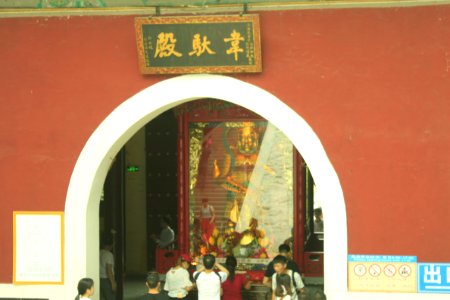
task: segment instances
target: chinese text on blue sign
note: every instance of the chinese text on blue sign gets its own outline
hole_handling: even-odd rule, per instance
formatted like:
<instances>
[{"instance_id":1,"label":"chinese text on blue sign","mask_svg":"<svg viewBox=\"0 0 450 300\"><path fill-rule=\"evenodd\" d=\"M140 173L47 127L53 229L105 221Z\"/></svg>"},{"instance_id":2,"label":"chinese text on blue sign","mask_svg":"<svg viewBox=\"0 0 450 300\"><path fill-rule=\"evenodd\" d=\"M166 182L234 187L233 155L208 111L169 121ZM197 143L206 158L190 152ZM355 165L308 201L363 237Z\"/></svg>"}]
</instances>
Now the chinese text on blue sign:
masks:
<instances>
[{"instance_id":1,"label":"chinese text on blue sign","mask_svg":"<svg viewBox=\"0 0 450 300\"><path fill-rule=\"evenodd\" d=\"M422 293L450 293L450 264L438 263L418 263L419 270L418 275L418 291Z\"/></svg>"}]
</instances>

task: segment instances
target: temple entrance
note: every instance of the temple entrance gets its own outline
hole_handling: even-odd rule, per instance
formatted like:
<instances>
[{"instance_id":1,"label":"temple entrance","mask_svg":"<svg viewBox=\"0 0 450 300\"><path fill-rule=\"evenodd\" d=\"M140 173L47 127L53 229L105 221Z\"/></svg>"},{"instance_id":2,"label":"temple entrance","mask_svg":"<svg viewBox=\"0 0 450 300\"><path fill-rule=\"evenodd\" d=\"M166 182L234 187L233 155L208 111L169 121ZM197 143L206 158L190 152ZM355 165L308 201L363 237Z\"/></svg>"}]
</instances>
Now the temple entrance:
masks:
<instances>
[{"instance_id":1,"label":"temple entrance","mask_svg":"<svg viewBox=\"0 0 450 300\"><path fill-rule=\"evenodd\" d=\"M317 138L309 127L293 112L272 96L257 88L228 77L218 76L184 76L165 81L137 95L122 105L103 122L88 142L80 157L71 180L66 207L66 232L68 249L66 259L66 278L82 274L98 274L98 254L98 241L96 244L92 231L99 227L98 206L102 190L102 182L117 154L126 142L148 122L170 108L197 97L193 91L202 90L204 95L225 99L231 102L249 107L254 112L273 123L279 131L283 132L301 153L315 179L315 183L310 185L313 192L315 185L323 207L324 214L327 218L325 228L329 228L324 247L325 262L329 258L333 266L325 269L324 277L331 276L336 279L331 281L325 280L325 289L328 294L346 292L346 241L345 214L340 187L335 174ZM69 258L74 256L70 246L77 239L77 246L82 251L77 251L77 255L84 263L74 265ZM266 100L267 105L259 105L251 99ZM328 218L327 209L335 210L334 217ZM229 217L233 207L223 210ZM127 115L126 121L121 113L128 114L133 110L133 116ZM76 207L84 203L85 208L77 211ZM185 233L178 236L178 240L187 237ZM332 246L334 250L327 252L327 245ZM79 225L81 220L86 220L85 224ZM95 142L99 137L103 143ZM145 94L154 100L149 101ZM327 189L319 188L327 185ZM94 242L87 244L87 240ZM247 100L242 99L243 94ZM85 199L84 202L77 199Z\"/></svg>"},{"instance_id":2,"label":"temple entrance","mask_svg":"<svg viewBox=\"0 0 450 300\"><path fill-rule=\"evenodd\" d=\"M131 138L117 155L107 176L100 205L100 236L104 238L109 235L113 238L116 261L115 272L118 279L117 289L118 299L133 299L146 291L142 282L148 270L155 270L164 275L173 264L180 253L187 253L195 260L200 260L203 254L214 253L222 263L226 256L233 255L238 259L238 272L248 272L255 283L248 297L267 298L269 290L259 282L263 278L265 267L278 252L278 245L285 244L291 248L291 257L297 264L310 293L323 288L323 215L316 213L321 210L320 201L314 197L315 184L305 162L287 137L268 121L246 109L228 102L212 99L202 99L180 105L163 113L148 123ZM159 225L162 218L166 219L176 238L161 245L155 242L154 237L158 237L161 229Z\"/></svg>"}]
</instances>

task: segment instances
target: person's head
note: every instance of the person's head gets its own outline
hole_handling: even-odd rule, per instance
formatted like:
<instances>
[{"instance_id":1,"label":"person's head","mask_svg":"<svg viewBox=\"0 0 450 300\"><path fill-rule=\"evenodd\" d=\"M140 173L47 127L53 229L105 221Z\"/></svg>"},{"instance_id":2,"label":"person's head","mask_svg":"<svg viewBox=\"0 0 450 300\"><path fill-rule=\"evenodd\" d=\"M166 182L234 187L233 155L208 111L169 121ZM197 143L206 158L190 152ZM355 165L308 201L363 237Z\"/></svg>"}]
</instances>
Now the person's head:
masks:
<instances>
[{"instance_id":1,"label":"person's head","mask_svg":"<svg viewBox=\"0 0 450 300\"><path fill-rule=\"evenodd\" d=\"M205 208L207 206L209 201L208 200L207 198L203 198L202 200L202 204Z\"/></svg>"},{"instance_id":2,"label":"person's head","mask_svg":"<svg viewBox=\"0 0 450 300\"><path fill-rule=\"evenodd\" d=\"M147 275L146 281L146 285L148 288L149 289L155 289L159 288L160 284L159 275L157 272L149 272Z\"/></svg>"},{"instance_id":3,"label":"person's head","mask_svg":"<svg viewBox=\"0 0 450 300\"><path fill-rule=\"evenodd\" d=\"M171 219L167 216L163 216L162 218L161 216L160 223L161 228L165 228L169 226L170 220Z\"/></svg>"},{"instance_id":4,"label":"person's head","mask_svg":"<svg viewBox=\"0 0 450 300\"><path fill-rule=\"evenodd\" d=\"M287 260L286 256L281 255L277 255L273 260L273 267L274 269L277 274L282 274L286 270L287 264Z\"/></svg>"},{"instance_id":5,"label":"person's head","mask_svg":"<svg viewBox=\"0 0 450 300\"><path fill-rule=\"evenodd\" d=\"M277 274L276 277L276 285L275 294L277 297L281 297L287 295L292 295L291 278L288 274Z\"/></svg>"},{"instance_id":6,"label":"person's head","mask_svg":"<svg viewBox=\"0 0 450 300\"><path fill-rule=\"evenodd\" d=\"M314 208L314 213L315 221L318 222L322 221L323 219L322 208L320 207L315 209Z\"/></svg>"},{"instance_id":7,"label":"person's head","mask_svg":"<svg viewBox=\"0 0 450 300\"><path fill-rule=\"evenodd\" d=\"M103 237L101 244L101 248L104 249L109 250L109 251L113 249L113 240L112 236L108 235L107 235Z\"/></svg>"},{"instance_id":8,"label":"person's head","mask_svg":"<svg viewBox=\"0 0 450 300\"><path fill-rule=\"evenodd\" d=\"M290 247L288 244L282 244L278 247L279 255L282 255L288 258L291 258L291 253L292 255Z\"/></svg>"},{"instance_id":9,"label":"person's head","mask_svg":"<svg viewBox=\"0 0 450 300\"><path fill-rule=\"evenodd\" d=\"M215 264L215 257L211 254L207 254L203 256L203 264L206 270L212 270L214 268Z\"/></svg>"},{"instance_id":10,"label":"person's head","mask_svg":"<svg viewBox=\"0 0 450 300\"><path fill-rule=\"evenodd\" d=\"M189 269L190 266L192 261L189 255L187 254L181 254L178 260L178 265L181 267L185 269Z\"/></svg>"},{"instance_id":11,"label":"person's head","mask_svg":"<svg viewBox=\"0 0 450 300\"><path fill-rule=\"evenodd\" d=\"M226 267L228 270L230 274L229 277L230 281L233 281L235 276L235 270L237 265L237 261L235 257L233 256L227 256L226 259L225 263Z\"/></svg>"},{"instance_id":12,"label":"person's head","mask_svg":"<svg viewBox=\"0 0 450 300\"><path fill-rule=\"evenodd\" d=\"M94 283L93 279L89 278L81 278L83 279L79 280L77 287L78 295L81 296L89 297L93 295L94 293Z\"/></svg>"}]
</instances>

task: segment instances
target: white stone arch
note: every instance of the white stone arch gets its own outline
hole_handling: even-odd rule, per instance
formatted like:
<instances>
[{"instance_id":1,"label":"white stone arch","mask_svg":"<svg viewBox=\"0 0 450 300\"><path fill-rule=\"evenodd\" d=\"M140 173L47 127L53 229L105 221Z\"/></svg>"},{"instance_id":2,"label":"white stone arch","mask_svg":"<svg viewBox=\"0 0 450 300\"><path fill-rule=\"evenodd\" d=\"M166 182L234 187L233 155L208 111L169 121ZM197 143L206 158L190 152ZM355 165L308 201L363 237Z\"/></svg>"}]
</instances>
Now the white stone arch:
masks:
<instances>
[{"instance_id":1,"label":"white stone arch","mask_svg":"<svg viewBox=\"0 0 450 300\"><path fill-rule=\"evenodd\" d=\"M65 208L65 277L66 295L72 298L78 279L86 276L93 277L98 283L98 260L99 204L101 191L110 165L116 154L133 135L148 122L166 110L188 101L204 98L216 98L240 105L262 116L281 130L293 143L307 163L314 178L321 201L326 222L324 223L326 236L324 246L324 261L325 292L330 299L347 293L347 229L345 204L342 189L337 175L318 137L302 117L273 95L256 86L230 77L218 75L185 75L159 82L134 95L119 106L101 123L88 140L77 161L69 185Z\"/></svg>"}]
</instances>

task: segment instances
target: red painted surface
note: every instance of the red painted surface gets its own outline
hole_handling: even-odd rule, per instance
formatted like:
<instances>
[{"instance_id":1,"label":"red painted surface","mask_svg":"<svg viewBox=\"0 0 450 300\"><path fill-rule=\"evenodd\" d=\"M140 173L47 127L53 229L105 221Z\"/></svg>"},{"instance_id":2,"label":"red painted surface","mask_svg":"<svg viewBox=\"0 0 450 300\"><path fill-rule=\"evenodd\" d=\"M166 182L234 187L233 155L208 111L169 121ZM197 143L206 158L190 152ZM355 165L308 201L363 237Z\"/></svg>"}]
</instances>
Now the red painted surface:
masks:
<instances>
[{"instance_id":1,"label":"red painted surface","mask_svg":"<svg viewBox=\"0 0 450 300\"><path fill-rule=\"evenodd\" d=\"M349 252L355 254L388 254L417 255L420 261L450 261L448 230L450 223L447 217L450 206L450 133L450 6L386 9L314 10L261 13L264 73L235 76L270 91L296 110L318 134L341 180L347 205ZM138 71L133 21L133 17L100 17L0 19L0 104L0 189L2 196L0 215L0 282L12 282L12 210L63 210L69 178L79 153L91 133L116 106L137 92L165 78L161 76L141 76Z\"/></svg>"}]
</instances>

